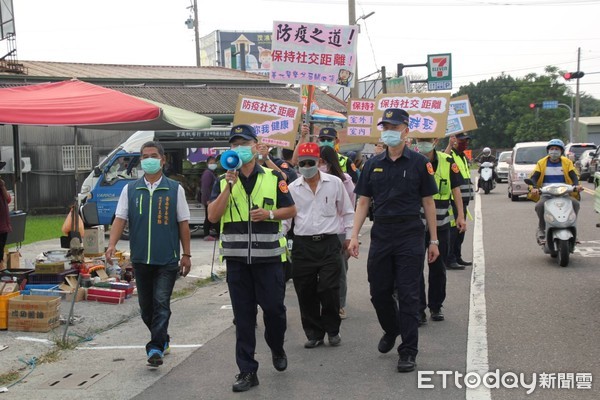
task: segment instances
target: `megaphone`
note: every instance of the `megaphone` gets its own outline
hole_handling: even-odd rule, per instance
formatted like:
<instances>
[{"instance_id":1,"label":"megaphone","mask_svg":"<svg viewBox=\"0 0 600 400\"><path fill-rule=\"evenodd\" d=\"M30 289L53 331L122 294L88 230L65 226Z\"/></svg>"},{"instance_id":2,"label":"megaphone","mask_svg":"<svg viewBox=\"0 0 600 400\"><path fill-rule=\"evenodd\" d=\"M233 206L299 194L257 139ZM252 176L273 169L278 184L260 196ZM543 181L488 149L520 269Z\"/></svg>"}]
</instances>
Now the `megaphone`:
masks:
<instances>
[{"instance_id":1,"label":"megaphone","mask_svg":"<svg viewBox=\"0 0 600 400\"><path fill-rule=\"evenodd\" d=\"M236 151L230 150L226 150L221 156L220 161L223 168L227 170L237 170L241 168L243 163Z\"/></svg>"}]
</instances>

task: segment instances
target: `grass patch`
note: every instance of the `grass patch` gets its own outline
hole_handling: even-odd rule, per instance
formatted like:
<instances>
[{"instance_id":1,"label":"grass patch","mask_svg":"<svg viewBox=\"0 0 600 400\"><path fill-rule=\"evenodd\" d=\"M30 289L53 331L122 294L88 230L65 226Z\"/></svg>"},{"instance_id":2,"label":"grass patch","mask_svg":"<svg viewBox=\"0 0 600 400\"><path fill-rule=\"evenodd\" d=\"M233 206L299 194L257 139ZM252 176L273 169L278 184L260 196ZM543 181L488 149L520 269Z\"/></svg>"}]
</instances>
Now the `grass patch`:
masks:
<instances>
[{"instance_id":1,"label":"grass patch","mask_svg":"<svg viewBox=\"0 0 600 400\"><path fill-rule=\"evenodd\" d=\"M62 225L66 217L63 215L43 215L37 216L27 215L26 219L24 240L23 245L45 240L56 239L60 238L62 235Z\"/></svg>"},{"instance_id":2,"label":"grass patch","mask_svg":"<svg viewBox=\"0 0 600 400\"><path fill-rule=\"evenodd\" d=\"M20 373L16 371L12 371L2 374L0 374L0 387L5 386L15 381L20 378Z\"/></svg>"},{"instance_id":3,"label":"grass patch","mask_svg":"<svg viewBox=\"0 0 600 400\"><path fill-rule=\"evenodd\" d=\"M209 285L214 281L209 277L207 278L199 279L195 281L186 287L178 290L174 290L171 297L172 300L181 298L186 297L193 293L197 289ZM224 277L224 273L222 271L218 274L221 279Z\"/></svg>"}]
</instances>

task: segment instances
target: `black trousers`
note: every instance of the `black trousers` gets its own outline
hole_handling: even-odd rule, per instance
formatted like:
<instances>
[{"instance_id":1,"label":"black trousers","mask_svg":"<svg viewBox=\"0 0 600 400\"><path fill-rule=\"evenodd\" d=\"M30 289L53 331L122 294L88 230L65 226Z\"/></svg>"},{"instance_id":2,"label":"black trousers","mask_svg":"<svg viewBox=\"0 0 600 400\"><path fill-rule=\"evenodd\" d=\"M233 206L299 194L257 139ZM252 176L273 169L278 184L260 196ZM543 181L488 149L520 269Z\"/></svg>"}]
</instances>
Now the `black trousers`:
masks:
<instances>
[{"instance_id":1,"label":"black trousers","mask_svg":"<svg viewBox=\"0 0 600 400\"><path fill-rule=\"evenodd\" d=\"M432 263L428 263L429 272L428 277L428 291L425 290L425 284L424 273L421 274L420 285L420 307L419 309L422 313L428 306L430 310L440 310L446 297L446 285L447 281L446 272L446 266L449 244L449 228L443 229L437 231L439 243L439 248L440 256ZM425 240L425 248L428 248L428 244L430 240L430 234L426 231ZM429 303L426 302L429 298Z\"/></svg>"},{"instance_id":2,"label":"black trousers","mask_svg":"<svg viewBox=\"0 0 600 400\"><path fill-rule=\"evenodd\" d=\"M402 342L397 349L401 355L418 355L418 320L420 280L422 274L425 252L424 245L424 226L420 218L412 221L388 224L375 222L371 230L371 242L367 267L370 286L371 301L376 311L379 322L386 334L393 335L401 334ZM397 300L393 297L395 288L397 292Z\"/></svg>"},{"instance_id":3,"label":"black trousers","mask_svg":"<svg viewBox=\"0 0 600 400\"><path fill-rule=\"evenodd\" d=\"M459 232L458 228L455 226L450 228L450 243L448 255L448 264L457 262L458 259L462 259L462 244L464 241L465 236L465 232ZM466 203L463 203L463 209L466 220L467 217L467 210L469 202L470 201L466 201ZM458 213L455 203L451 202L453 211L453 215L456 217ZM463 198L463 202L465 202L465 198Z\"/></svg>"},{"instance_id":4,"label":"black trousers","mask_svg":"<svg viewBox=\"0 0 600 400\"><path fill-rule=\"evenodd\" d=\"M304 237L295 235L292 252L293 266L292 276L299 303L302 326L308 339L323 339L326 333L330 335L335 335L339 333L341 321L339 314L340 304L340 277L342 265L340 252L341 244L337 235L329 235L319 241L313 241L311 237Z\"/></svg>"},{"instance_id":5,"label":"black trousers","mask_svg":"<svg viewBox=\"0 0 600 400\"><path fill-rule=\"evenodd\" d=\"M262 308L265 328L265 339L272 352L282 353L286 326L286 308L284 304L285 289L284 285L283 266L281 262L277 263L248 264L235 261L227 260L227 281L233 308L236 326L236 362L241 372L257 372L259 363L254 358L256 343L256 334L257 304Z\"/></svg>"}]
</instances>

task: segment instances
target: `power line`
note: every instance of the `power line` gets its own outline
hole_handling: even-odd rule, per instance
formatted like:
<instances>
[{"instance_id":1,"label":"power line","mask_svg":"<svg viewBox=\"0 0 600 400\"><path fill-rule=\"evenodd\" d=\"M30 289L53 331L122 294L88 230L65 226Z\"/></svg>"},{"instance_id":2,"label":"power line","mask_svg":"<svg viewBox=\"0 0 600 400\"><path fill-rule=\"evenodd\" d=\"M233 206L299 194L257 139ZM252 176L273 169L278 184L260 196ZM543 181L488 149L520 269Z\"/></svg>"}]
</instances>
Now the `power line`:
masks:
<instances>
[{"instance_id":1,"label":"power line","mask_svg":"<svg viewBox=\"0 0 600 400\"><path fill-rule=\"evenodd\" d=\"M459 2L455 1L435 2L421 2L394 0L393 2L373 1L365 1L360 5L397 7L401 6L422 7L486 7L533 6L586 6L600 4L600 0L556 0L522 1L496 1L492 2L474 1ZM346 5L348 1L344 0L337 1L333 0L264 0L280 3L312 3L336 5Z\"/></svg>"}]
</instances>

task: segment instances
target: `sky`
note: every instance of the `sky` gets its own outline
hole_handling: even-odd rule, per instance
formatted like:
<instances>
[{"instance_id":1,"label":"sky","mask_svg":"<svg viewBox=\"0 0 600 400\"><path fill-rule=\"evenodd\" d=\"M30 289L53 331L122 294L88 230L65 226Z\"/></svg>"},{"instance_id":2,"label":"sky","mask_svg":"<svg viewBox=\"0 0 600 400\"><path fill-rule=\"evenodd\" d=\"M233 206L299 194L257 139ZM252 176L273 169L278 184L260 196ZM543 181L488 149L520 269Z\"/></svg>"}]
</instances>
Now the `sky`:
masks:
<instances>
[{"instance_id":1,"label":"sky","mask_svg":"<svg viewBox=\"0 0 600 400\"><path fill-rule=\"evenodd\" d=\"M384 65L389 74L396 72L396 64L424 64L428 54L452 53L453 92L472 82L476 83L504 73L518 78L530 73L542 74L545 66L552 65L566 71L577 71L577 48L581 49L581 70L587 74L580 80L580 90L600 100L600 30L598 26L600 0L355 0L357 17L374 12L369 18L359 21L361 32L358 39L358 77L363 77L375 73ZM186 26L192 0L13 0L15 14L17 54L19 60L119 64L164 65L196 65L194 31ZM270 31L274 20L345 25L349 23L348 0L197 0L200 38L216 30L231 31ZM416 75L426 79L427 69L422 68L405 69L405 75ZM575 92L575 82L566 82Z\"/></svg>"}]
</instances>

